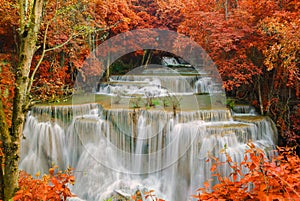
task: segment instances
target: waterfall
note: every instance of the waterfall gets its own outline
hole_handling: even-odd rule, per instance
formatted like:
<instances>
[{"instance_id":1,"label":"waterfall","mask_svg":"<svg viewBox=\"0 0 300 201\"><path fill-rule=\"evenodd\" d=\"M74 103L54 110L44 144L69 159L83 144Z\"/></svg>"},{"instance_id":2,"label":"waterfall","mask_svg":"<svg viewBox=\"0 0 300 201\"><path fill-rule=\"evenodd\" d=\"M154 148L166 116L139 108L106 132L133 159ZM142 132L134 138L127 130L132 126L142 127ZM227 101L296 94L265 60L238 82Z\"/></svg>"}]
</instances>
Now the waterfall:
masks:
<instances>
[{"instance_id":1,"label":"waterfall","mask_svg":"<svg viewBox=\"0 0 300 201\"><path fill-rule=\"evenodd\" d=\"M22 139L20 168L32 174L39 171L45 172L54 164L61 168L74 167L77 181L72 190L81 200L105 200L114 194L117 189L132 194L137 190L145 188L154 189L156 193L168 200L180 201L189 199L190 195L205 181L211 178L210 163L205 162L209 153L221 158L220 150L226 147L228 152L237 161L242 161L247 142L251 140L259 147L266 149L272 148L276 142L276 131L270 119L263 117L244 116L233 119L229 110L225 108L219 109L192 111L183 111L174 116L172 112L165 112L154 110L102 109L99 105L89 105L73 106L36 107L28 115L24 130L24 139ZM225 168L224 174L229 173Z\"/></svg>"},{"instance_id":2,"label":"waterfall","mask_svg":"<svg viewBox=\"0 0 300 201\"><path fill-rule=\"evenodd\" d=\"M242 116L257 115L257 113L254 107L249 105L236 105L232 108L232 112L234 116Z\"/></svg>"},{"instance_id":3,"label":"waterfall","mask_svg":"<svg viewBox=\"0 0 300 201\"><path fill-rule=\"evenodd\" d=\"M212 178L210 170L213 162L206 160L212 155L221 159L225 160L221 151L225 149L235 162L239 162L243 160L245 150L249 141L266 151L273 149L277 142L277 135L275 125L269 118L258 116L250 106L237 106L230 110L224 106L224 94L222 94L220 85L214 82L208 76L197 73L184 74L179 76L177 71L149 68L141 73L131 74L123 76L110 76L110 82L99 84L97 94L103 98L121 96L121 101L112 101L106 104L100 103L58 106L35 106L27 115L21 147L21 153L20 168L34 175L36 172L46 173L51 166L56 165L61 169L73 166L76 179L75 185L70 190L79 197L70 200L102 201L117 195L126 196L131 195L138 191L143 192L153 189L158 196L169 201L179 201L192 200L191 195L196 193L197 188L203 187L205 181L209 180L211 185L217 183ZM151 107L145 104L151 98L156 98L160 105ZM136 101L138 95L142 100L139 107L132 107L130 103ZM224 166L220 171L225 175L230 175L230 168ZM168 106L163 102L166 98L169 102Z\"/></svg>"}]
</instances>

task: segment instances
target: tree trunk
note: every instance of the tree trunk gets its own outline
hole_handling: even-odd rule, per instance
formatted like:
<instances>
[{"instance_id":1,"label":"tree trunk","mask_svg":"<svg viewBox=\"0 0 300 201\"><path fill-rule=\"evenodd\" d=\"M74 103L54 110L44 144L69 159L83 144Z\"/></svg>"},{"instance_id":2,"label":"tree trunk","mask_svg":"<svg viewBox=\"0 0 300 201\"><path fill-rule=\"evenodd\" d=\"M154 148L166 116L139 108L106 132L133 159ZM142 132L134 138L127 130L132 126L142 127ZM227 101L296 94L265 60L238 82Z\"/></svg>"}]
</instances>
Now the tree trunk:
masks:
<instances>
[{"instance_id":1,"label":"tree trunk","mask_svg":"<svg viewBox=\"0 0 300 201\"><path fill-rule=\"evenodd\" d=\"M147 50L147 55L148 53L147 58L145 64L144 65L146 69L148 65L149 64L152 57L152 50Z\"/></svg>"},{"instance_id":2,"label":"tree trunk","mask_svg":"<svg viewBox=\"0 0 300 201\"><path fill-rule=\"evenodd\" d=\"M225 15L225 19L227 22L228 18L228 0L225 0L224 5Z\"/></svg>"},{"instance_id":3,"label":"tree trunk","mask_svg":"<svg viewBox=\"0 0 300 201\"><path fill-rule=\"evenodd\" d=\"M18 179L19 173L18 169L19 149L19 144L16 142L10 142L12 143L5 144L4 149L5 155L3 181L4 179L4 201L8 201L11 197L12 198L18 186Z\"/></svg>"},{"instance_id":4,"label":"tree trunk","mask_svg":"<svg viewBox=\"0 0 300 201\"><path fill-rule=\"evenodd\" d=\"M109 82L110 72L110 57L111 59L110 50L107 55L107 59L106 70L106 82Z\"/></svg>"},{"instance_id":5,"label":"tree trunk","mask_svg":"<svg viewBox=\"0 0 300 201\"><path fill-rule=\"evenodd\" d=\"M260 112L261 115L264 115L264 110L262 96L261 90L261 86L260 77L258 81L258 87L257 85L258 89L258 96L259 100Z\"/></svg>"},{"instance_id":6,"label":"tree trunk","mask_svg":"<svg viewBox=\"0 0 300 201\"><path fill-rule=\"evenodd\" d=\"M23 125L28 105L28 98L29 90L28 92L29 74L33 56L36 51L36 44L37 38L40 28L42 14L43 12L44 0L34 0L31 4L30 9L24 0L19 0L20 28L19 39L20 39L18 64L15 70L15 75L16 81L15 86L13 103L12 124L11 130L9 131L7 126L5 117L3 110L1 100L0 111L1 120L0 118L1 132L1 139L3 143L4 159L4 167L2 170L4 196L2 200L7 201L12 198L18 186L18 167L20 147L20 141L23 130ZM26 17L29 12L30 14L27 19Z\"/></svg>"},{"instance_id":7,"label":"tree trunk","mask_svg":"<svg viewBox=\"0 0 300 201\"><path fill-rule=\"evenodd\" d=\"M6 120L6 117L3 108L2 100L0 97L0 129L1 139L0 150L1 148L0 157L0 164L1 162L0 168L1 172L0 177L0 185L1 189L0 200L4 200L5 184L4 176L5 172L5 157L4 153L6 152L6 145L11 143L11 139L8 127Z\"/></svg>"}]
</instances>

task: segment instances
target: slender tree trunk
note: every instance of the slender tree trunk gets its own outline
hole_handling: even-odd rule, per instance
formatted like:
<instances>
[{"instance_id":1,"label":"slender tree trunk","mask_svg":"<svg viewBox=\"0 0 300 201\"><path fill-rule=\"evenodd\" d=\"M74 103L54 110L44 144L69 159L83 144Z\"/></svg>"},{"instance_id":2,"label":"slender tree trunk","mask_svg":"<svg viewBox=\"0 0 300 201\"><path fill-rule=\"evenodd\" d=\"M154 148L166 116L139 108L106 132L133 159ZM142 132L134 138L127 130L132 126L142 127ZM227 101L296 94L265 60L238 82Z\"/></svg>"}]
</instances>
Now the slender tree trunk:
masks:
<instances>
[{"instance_id":1,"label":"slender tree trunk","mask_svg":"<svg viewBox=\"0 0 300 201\"><path fill-rule=\"evenodd\" d=\"M225 20L228 20L228 0L225 0L224 4L225 16Z\"/></svg>"},{"instance_id":2,"label":"slender tree trunk","mask_svg":"<svg viewBox=\"0 0 300 201\"><path fill-rule=\"evenodd\" d=\"M152 50L148 50L147 53L148 53L146 61L144 65L145 65L146 68L150 62L150 61L152 57Z\"/></svg>"},{"instance_id":3,"label":"slender tree trunk","mask_svg":"<svg viewBox=\"0 0 300 201\"><path fill-rule=\"evenodd\" d=\"M142 56L141 66L143 66L145 62L145 58L147 54L147 50L144 50L143 57Z\"/></svg>"},{"instance_id":4,"label":"slender tree trunk","mask_svg":"<svg viewBox=\"0 0 300 201\"><path fill-rule=\"evenodd\" d=\"M283 5L283 0L279 0L279 6L282 11Z\"/></svg>"},{"instance_id":5,"label":"slender tree trunk","mask_svg":"<svg viewBox=\"0 0 300 201\"><path fill-rule=\"evenodd\" d=\"M110 58L111 56L109 50L108 53L107 57L106 72L106 81L109 82L110 72Z\"/></svg>"},{"instance_id":6,"label":"slender tree trunk","mask_svg":"<svg viewBox=\"0 0 300 201\"><path fill-rule=\"evenodd\" d=\"M262 98L261 88L260 77L258 81L258 87L257 85L258 91L258 96L259 100L260 112L261 115L264 115L263 101Z\"/></svg>"}]
</instances>

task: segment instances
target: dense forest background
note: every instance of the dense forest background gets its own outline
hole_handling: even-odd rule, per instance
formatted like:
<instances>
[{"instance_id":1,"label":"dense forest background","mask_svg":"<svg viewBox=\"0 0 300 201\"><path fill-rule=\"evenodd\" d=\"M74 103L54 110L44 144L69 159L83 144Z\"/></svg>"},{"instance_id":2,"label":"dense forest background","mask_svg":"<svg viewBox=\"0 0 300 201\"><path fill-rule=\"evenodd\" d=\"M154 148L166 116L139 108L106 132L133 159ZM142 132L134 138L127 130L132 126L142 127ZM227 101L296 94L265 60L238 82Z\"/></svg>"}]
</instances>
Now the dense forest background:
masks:
<instances>
[{"instance_id":1,"label":"dense forest background","mask_svg":"<svg viewBox=\"0 0 300 201\"><path fill-rule=\"evenodd\" d=\"M41 28L38 36L37 49L33 59L31 75L35 73L34 84L30 91L36 102L45 101L55 101L71 93L76 73L98 73L96 72L84 72L80 69L87 64L92 65L101 65L97 59L86 60L90 52L105 40L120 33L135 29L146 28L152 28L169 29L188 36L206 50L216 64L222 77L225 89L229 97L255 105L260 113L270 115L276 123L279 129L279 133L284 143L295 145L299 143L300 118L299 91L300 84L299 71L300 27L299 10L300 2L296 0L225 0L219 1L211 0L197 1L193 0L185 1L167 0L103 1L99 0L85 1L77 1L69 0L65 1L49 0L43 13ZM0 40L1 78L1 93L7 115L11 115L10 113L14 87L14 70L18 60L17 55L19 40L18 36L20 17L16 1L8 0L0 2ZM128 63L121 65L117 70L135 65L139 60L134 61L127 59ZM143 51L136 53L142 55Z\"/></svg>"},{"instance_id":2,"label":"dense forest background","mask_svg":"<svg viewBox=\"0 0 300 201\"><path fill-rule=\"evenodd\" d=\"M58 101L71 95L76 73L84 77L86 74L99 72L81 70L84 65L101 65L97 58L87 59L89 53L104 41L120 33L135 29L148 28L156 28L172 30L188 36L206 50L217 66L223 81L223 85L227 94L233 101L253 104L261 114L271 116L278 128L280 139L280 145L296 146L300 143L300 24L300 1L296 0L163 0L105 0L85 0L81 1L69 0L49 0L44 2L40 28L29 76L29 83L30 101L29 106L39 102L53 102ZM15 91L15 77L19 60L20 40L28 34L26 30L30 26L25 24L24 29L20 30L20 24L30 17L33 11L21 13L17 1L13 0L0 1L0 80L1 106L4 110L9 127L12 123L12 101ZM130 69L130 65L134 65L140 60L132 61L128 58L129 63L123 64L124 68ZM19 1L24 3L23 8L32 6L36 1ZM147 51L135 52L142 58Z\"/></svg>"}]
</instances>

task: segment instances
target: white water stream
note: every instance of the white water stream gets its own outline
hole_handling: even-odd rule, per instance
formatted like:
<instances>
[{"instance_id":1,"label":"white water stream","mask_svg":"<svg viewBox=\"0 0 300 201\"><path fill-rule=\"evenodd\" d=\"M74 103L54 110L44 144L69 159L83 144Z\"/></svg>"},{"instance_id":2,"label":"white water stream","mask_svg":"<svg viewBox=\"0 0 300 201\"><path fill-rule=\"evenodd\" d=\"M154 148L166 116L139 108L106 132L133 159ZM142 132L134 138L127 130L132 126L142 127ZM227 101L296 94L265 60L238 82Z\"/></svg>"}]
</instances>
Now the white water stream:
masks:
<instances>
[{"instance_id":1,"label":"white water stream","mask_svg":"<svg viewBox=\"0 0 300 201\"><path fill-rule=\"evenodd\" d=\"M242 160L244 151L249 140L265 150L272 149L276 142L276 130L272 121L268 118L256 116L251 109L239 107L234 112L237 118L233 118L231 111L225 107L200 109L196 110L180 110L175 114L171 111L159 109L102 108L100 104L85 104L69 106L39 106L32 109L28 114L24 130L24 139L22 140L20 168L34 175L38 171L45 172L53 165L57 165L62 169L73 166L77 183L71 190L79 197L74 200L102 201L116 194L128 195L133 194L138 190L142 192L153 189L158 196L169 201L181 201L192 200L190 196L206 181L211 178L211 162L205 162L209 154L222 158L220 151L226 147L227 151L237 163ZM145 92L157 91L156 97L166 95L165 89L179 94L190 93L213 93L219 91L214 89L210 79L197 76L188 76L178 79L173 76L168 76L163 78L140 75L142 76L111 77L113 82L100 86L99 93L112 95L122 91L122 96L129 96L133 94L145 94ZM223 167L223 174L229 174L230 169Z\"/></svg>"}]
</instances>

